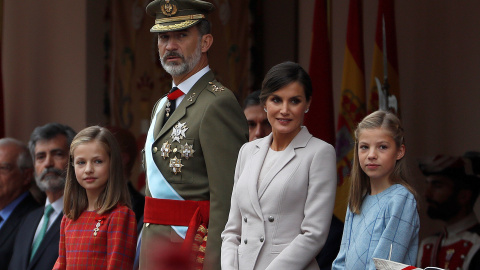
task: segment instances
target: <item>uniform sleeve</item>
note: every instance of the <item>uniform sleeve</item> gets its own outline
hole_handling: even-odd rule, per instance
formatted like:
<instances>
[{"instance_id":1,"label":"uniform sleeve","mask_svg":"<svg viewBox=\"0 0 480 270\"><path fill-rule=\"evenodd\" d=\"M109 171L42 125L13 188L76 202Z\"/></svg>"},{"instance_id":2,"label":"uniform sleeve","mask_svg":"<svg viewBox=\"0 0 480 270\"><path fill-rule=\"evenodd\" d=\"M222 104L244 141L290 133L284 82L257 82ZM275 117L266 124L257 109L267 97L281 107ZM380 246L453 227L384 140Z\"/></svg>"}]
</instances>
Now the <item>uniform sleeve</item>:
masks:
<instances>
[{"instance_id":1,"label":"uniform sleeve","mask_svg":"<svg viewBox=\"0 0 480 270\"><path fill-rule=\"evenodd\" d=\"M135 216L132 210L126 207L119 207L121 208L114 211L109 218L107 244L107 269L132 269L135 256L136 240L136 225Z\"/></svg>"},{"instance_id":2,"label":"uniform sleeve","mask_svg":"<svg viewBox=\"0 0 480 270\"><path fill-rule=\"evenodd\" d=\"M235 165L240 147L247 141L248 135L248 126L244 115L235 97L227 92L224 92L219 94L206 110L200 128L199 134L205 160L209 184L210 194L210 213L208 229L208 239L205 254L204 269L220 269L220 265L221 233L224 229L227 221L230 205L231 194L233 186Z\"/></svg>"},{"instance_id":3,"label":"uniform sleeve","mask_svg":"<svg viewBox=\"0 0 480 270\"><path fill-rule=\"evenodd\" d=\"M373 253L373 258L388 259L391 248L392 250L390 260L409 265L415 265L417 256L418 246L419 219L415 197L409 192L404 192L393 196L388 203L384 218L385 228ZM371 261L369 269L376 269L373 263Z\"/></svg>"},{"instance_id":4,"label":"uniform sleeve","mask_svg":"<svg viewBox=\"0 0 480 270\"><path fill-rule=\"evenodd\" d=\"M304 211L304 218L301 224L300 233L293 240L270 264L266 269L268 270L285 269L303 269L313 260L323 246L327 238L334 206L336 185L336 164L335 149L330 145L320 148L313 158L310 165L308 176L308 188Z\"/></svg>"},{"instance_id":5,"label":"uniform sleeve","mask_svg":"<svg viewBox=\"0 0 480 270\"><path fill-rule=\"evenodd\" d=\"M238 157L237 164L235 170L235 174L234 185L231 199L231 203L228 220L224 230L221 235L222 240L221 255L221 266L222 270L234 270L238 269L238 246L240 245L241 237L242 226L241 217L241 213L236 200L235 192L236 188L235 187L239 178L241 171L243 170L242 155L245 145L240 149Z\"/></svg>"},{"instance_id":6,"label":"uniform sleeve","mask_svg":"<svg viewBox=\"0 0 480 270\"><path fill-rule=\"evenodd\" d=\"M351 226L353 215L348 206L347 208L345 219L345 221L342 238L339 252L337 256L332 264L332 270L340 270L345 269L346 250L348 250L348 246L350 235Z\"/></svg>"},{"instance_id":7,"label":"uniform sleeve","mask_svg":"<svg viewBox=\"0 0 480 270\"><path fill-rule=\"evenodd\" d=\"M60 230L59 249L59 255L55 264L53 268L53 270L57 270L66 269L66 259L65 240L65 228L67 216L63 216L61 223Z\"/></svg>"}]
</instances>

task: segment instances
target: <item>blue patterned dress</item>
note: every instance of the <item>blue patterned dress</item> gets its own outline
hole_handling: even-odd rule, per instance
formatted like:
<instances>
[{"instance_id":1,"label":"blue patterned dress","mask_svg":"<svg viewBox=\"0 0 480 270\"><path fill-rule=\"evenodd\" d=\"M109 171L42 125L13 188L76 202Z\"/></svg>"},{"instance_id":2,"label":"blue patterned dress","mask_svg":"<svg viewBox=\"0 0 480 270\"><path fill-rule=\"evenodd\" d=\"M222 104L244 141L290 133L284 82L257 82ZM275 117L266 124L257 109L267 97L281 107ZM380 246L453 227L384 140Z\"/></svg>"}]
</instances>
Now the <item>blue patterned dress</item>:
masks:
<instances>
[{"instance_id":1,"label":"blue patterned dress","mask_svg":"<svg viewBox=\"0 0 480 270\"><path fill-rule=\"evenodd\" d=\"M420 223L418 214L416 201L413 194L408 191L403 185L395 184L378 194L374 195L366 195L361 208L361 213L357 215L347 209L344 230L340 250L332 266L332 269L364 270L367 269L376 270L372 258L377 258L388 259L391 247L392 249L390 260L409 265L415 265L417 255L419 238L418 234Z\"/></svg>"}]
</instances>

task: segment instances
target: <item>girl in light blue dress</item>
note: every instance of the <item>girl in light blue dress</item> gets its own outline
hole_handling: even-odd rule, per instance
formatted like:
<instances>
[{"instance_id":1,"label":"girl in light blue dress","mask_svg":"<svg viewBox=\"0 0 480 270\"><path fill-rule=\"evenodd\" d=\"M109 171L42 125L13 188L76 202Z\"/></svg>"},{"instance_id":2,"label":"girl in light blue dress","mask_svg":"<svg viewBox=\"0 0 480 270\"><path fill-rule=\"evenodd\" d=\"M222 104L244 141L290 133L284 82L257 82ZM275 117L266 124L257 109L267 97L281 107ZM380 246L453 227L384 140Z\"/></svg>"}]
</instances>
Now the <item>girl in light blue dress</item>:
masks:
<instances>
[{"instance_id":1,"label":"girl in light blue dress","mask_svg":"<svg viewBox=\"0 0 480 270\"><path fill-rule=\"evenodd\" d=\"M365 117L359 124L355 132L354 159L350 178L351 182L350 193L340 251L332 265L332 269L363 270L367 269L376 270L372 258L390 259L390 260L409 265L415 265L418 247L418 233L420 225L414 189L406 182L406 171L404 131L398 118L392 113L384 111L377 111Z\"/></svg>"}]
</instances>

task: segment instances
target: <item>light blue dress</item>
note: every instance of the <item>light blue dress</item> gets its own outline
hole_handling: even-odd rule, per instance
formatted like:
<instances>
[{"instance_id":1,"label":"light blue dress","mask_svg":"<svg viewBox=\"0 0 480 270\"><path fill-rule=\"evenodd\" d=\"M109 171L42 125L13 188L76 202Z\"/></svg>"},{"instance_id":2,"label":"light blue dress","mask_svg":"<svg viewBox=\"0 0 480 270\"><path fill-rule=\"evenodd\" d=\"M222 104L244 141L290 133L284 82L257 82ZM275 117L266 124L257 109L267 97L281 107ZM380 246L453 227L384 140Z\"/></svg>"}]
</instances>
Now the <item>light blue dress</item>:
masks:
<instances>
[{"instance_id":1,"label":"light blue dress","mask_svg":"<svg viewBox=\"0 0 480 270\"><path fill-rule=\"evenodd\" d=\"M355 270L375 269L372 258L377 258L388 259L391 246L392 250L390 260L409 265L415 265L417 255L419 238L418 235L420 223L418 214L416 201L413 194L408 191L403 185L395 184L378 194L374 195L367 195L364 200L359 215L352 213L348 208L346 216L340 251L332 265L332 269L338 270L342 269Z\"/></svg>"}]
</instances>

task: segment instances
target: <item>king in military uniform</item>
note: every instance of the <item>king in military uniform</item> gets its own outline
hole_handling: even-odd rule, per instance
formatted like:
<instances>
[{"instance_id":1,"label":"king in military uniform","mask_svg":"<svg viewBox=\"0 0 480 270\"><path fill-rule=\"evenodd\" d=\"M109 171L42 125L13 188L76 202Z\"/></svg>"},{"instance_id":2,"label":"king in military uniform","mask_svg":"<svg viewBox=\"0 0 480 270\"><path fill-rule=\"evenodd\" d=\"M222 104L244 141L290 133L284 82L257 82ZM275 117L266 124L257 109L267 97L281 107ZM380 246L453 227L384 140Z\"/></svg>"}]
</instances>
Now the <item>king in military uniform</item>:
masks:
<instances>
[{"instance_id":1,"label":"king in military uniform","mask_svg":"<svg viewBox=\"0 0 480 270\"><path fill-rule=\"evenodd\" d=\"M424 239L420 244L417 266L424 268L428 266L439 267L443 269L475 270L480 269L480 225L473 211L473 207L477 199L480 188L480 153L469 152L462 157L455 157L440 155L434 157L422 159L419 164L421 170L426 177L427 183L425 195L428 206L427 214L430 218L444 221L446 226L442 232Z\"/></svg>"},{"instance_id":2,"label":"king in military uniform","mask_svg":"<svg viewBox=\"0 0 480 270\"><path fill-rule=\"evenodd\" d=\"M140 269L153 269L155 251L150 248L152 242L162 239L174 243L183 243L182 247L195 253L195 269L220 269L220 254L221 240L220 235L227 221L233 184L235 165L239 149L248 139L248 129L245 117L233 93L215 79L209 67L207 53L213 42L213 37L210 32L210 25L205 16L214 10L214 6L208 2L197 0L155 0L146 7L147 14L156 17L155 24L150 31L158 34L158 48L162 67L173 77L172 90L155 105L144 151L144 164L147 176L146 199L140 258Z\"/></svg>"}]
</instances>

